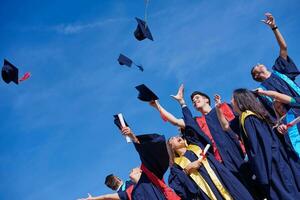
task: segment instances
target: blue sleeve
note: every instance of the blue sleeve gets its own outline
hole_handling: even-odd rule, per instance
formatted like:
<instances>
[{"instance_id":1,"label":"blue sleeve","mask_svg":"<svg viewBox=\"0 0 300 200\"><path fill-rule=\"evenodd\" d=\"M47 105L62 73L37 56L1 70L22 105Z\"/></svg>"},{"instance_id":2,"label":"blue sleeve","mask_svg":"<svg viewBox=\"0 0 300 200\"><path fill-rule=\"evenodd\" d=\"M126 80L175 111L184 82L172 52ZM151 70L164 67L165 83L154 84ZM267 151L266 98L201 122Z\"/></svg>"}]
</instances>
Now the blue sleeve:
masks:
<instances>
[{"instance_id":1,"label":"blue sleeve","mask_svg":"<svg viewBox=\"0 0 300 200\"><path fill-rule=\"evenodd\" d=\"M288 55L287 60L286 60L280 56L276 59L274 66L273 65L272 69L277 71L281 73L286 75L287 76L292 80L294 81L295 79L300 73L297 67L291 58Z\"/></svg>"},{"instance_id":2,"label":"blue sleeve","mask_svg":"<svg viewBox=\"0 0 300 200\"><path fill-rule=\"evenodd\" d=\"M183 106L182 111L184 118L185 125L185 129L183 134L186 139L189 143L194 143L198 145L202 148L204 148L207 144L211 144L211 142L210 140L200 128L194 118L193 118L191 113L188 107L184 107ZM210 151L212 151L212 148L210 148Z\"/></svg>"}]
</instances>

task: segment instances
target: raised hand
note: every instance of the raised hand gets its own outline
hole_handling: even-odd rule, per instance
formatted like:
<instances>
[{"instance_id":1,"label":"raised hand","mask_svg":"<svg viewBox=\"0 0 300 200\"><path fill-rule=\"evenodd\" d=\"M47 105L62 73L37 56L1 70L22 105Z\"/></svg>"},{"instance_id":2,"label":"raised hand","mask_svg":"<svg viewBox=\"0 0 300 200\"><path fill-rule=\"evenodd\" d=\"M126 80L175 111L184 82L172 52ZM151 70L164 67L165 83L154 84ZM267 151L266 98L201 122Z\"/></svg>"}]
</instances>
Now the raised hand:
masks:
<instances>
[{"instance_id":1,"label":"raised hand","mask_svg":"<svg viewBox=\"0 0 300 200\"><path fill-rule=\"evenodd\" d=\"M217 94L216 93L214 97L215 103L215 107L219 107L220 106L222 102L221 101L221 96Z\"/></svg>"},{"instance_id":2,"label":"raised hand","mask_svg":"<svg viewBox=\"0 0 300 200\"><path fill-rule=\"evenodd\" d=\"M123 127L121 130L122 134L125 136L127 136L131 138L133 137L133 133L129 127Z\"/></svg>"},{"instance_id":3,"label":"raised hand","mask_svg":"<svg viewBox=\"0 0 300 200\"><path fill-rule=\"evenodd\" d=\"M150 101L149 104L151 106L157 109L158 109L158 100L152 100L154 101Z\"/></svg>"},{"instance_id":4,"label":"raised hand","mask_svg":"<svg viewBox=\"0 0 300 200\"><path fill-rule=\"evenodd\" d=\"M172 97L176 100L182 105L183 104L185 104L184 97L184 86L185 85L181 84L176 95L171 95L171 97Z\"/></svg>"},{"instance_id":5,"label":"raised hand","mask_svg":"<svg viewBox=\"0 0 300 200\"><path fill-rule=\"evenodd\" d=\"M272 28L276 27L275 20L272 14L270 13L265 13L266 19L262 20L261 21L267 25L271 28Z\"/></svg>"},{"instance_id":6,"label":"raised hand","mask_svg":"<svg viewBox=\"0 0 300 200\"><path fill-rule=\"evenodd\" d=\"M129 127L123 127L121 130L122 134L125 136L126 136L130 137L133 142L138 143L139 143L139 141L137 137L135 135L131 130Z\"/></svg>"}]
</instances>

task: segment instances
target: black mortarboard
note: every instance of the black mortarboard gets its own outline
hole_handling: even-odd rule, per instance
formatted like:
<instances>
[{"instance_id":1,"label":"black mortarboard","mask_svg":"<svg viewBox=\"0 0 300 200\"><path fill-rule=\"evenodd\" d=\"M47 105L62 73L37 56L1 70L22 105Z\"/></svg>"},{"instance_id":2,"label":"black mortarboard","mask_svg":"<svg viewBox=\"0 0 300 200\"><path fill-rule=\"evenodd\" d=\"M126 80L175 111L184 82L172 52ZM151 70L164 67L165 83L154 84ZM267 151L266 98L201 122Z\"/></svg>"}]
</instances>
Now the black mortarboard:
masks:
<instances>
[{"instance_id":1,"label":"black mortarboard","mask_svg":"<svg viewBox=\"0 0 300 200\"><path fill-rule=\"evenodd\" d=\"M153 38L148 26L148 24L146 24L146 22L136 17L135 19L137 20L138 24L138 25L134 33L136 39L140 41L145 39L146 38L147 38L153 41Z\"/></svg>"},{"instance_id":2,"label":"black mortarboard","mask_svg":"<svg viewBox=\"0 0 300 200\"><path fill-rule=\"evenodd\" d=\"M16 84L18 84L19 80L18 82L18 68L16 67L8 61L5 59L4 58L4 63L2 69L2 78L7 84L11 82L12 81Z\"/></svg>"},{"instance_id":3,"label":"black mortarboard","mask_svg":"<svg viewBox=\"0 0 300 200\"><path fill-rule=\"evenodd\" d=\"M118 60L119 64L121 65L125 65L129 67L131 67L131 66L133 62L131 59L122 54L120 54Z\"/></svg>"},{"instance_id":4,"label":"black mortarboard","mask_svg":"<svg viewBox=\"0 0 300 200\"><path fill-rule=\"evenodd\" d=\"M142 84L140 85L139 85L135 87L139 92L138 98L143 101L149 102L155 100L159 99L158 98L155 93L152 92L146 85Z\"/></svg>"},{"instance_id":5,"label":"black mortarboard","mask_svg":"<svg viewBox=\"0 0 300 200\"><path fill-rule=\"evenodd\" d=\"M113 115L114 119L114 122L117 127L121 130L122 128L121 122L120 121L118 115ZM124 118L123 117L126 126L129 127L129 126Z\"/></svg>"},{"instance_id":6,"label":"black mortarboard","mask_svg":"<svg viewBox=\"0 0 300 200\"><path fill-rule=\"evenodd\" d=\"M136 67L137 67L142 71L144 71L143 67L140 65L138 65L131 60L131 59L126 56L122 54L120 54L118 60L119 64L121 65L125 65L129 67L131 67L133 63Z\"/></svg>"}]
</instances>

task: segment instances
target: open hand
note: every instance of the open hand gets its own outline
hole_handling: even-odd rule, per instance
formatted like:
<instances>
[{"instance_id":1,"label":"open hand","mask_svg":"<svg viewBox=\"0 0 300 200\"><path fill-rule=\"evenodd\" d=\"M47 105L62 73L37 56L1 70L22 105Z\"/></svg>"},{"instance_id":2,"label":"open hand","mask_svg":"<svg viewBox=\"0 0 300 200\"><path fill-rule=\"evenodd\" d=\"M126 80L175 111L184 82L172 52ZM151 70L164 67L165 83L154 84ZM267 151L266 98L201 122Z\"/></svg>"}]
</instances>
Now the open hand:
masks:
<instances>
[{"instance_id":1,"label":"open hand","mask_svg":"<svg viewBox=\"0 0 300 200\"><path fill-rule=\"evenodd\" d=\"M217 94L216 93L214 97L215 103L215 107L219 107L220 106L222 102L221 101L221 96Z\"/></svg>"},{"instance_id":2,"label":"open hand","mask_svg":"<svg viewBox=\"0 0 300 200\"><path fill-rule=\"evenodd\" d=\"M271 13L265 13L266 19L262 20L261 21L267 25L271 28L272 28L276 27L275 20Z\"/></svg>"},{"instance_id":3,"label":"open hand","mask_svg":"<svg viewBox=\"0 0 300 200\"><path fill-rule=\"evenodd\" d=\"M181 104L184 103L184 86L185 85L181 84L176 95L171 95L171 97L172 97L176 100Z\"/></svg>"}]
</instances>

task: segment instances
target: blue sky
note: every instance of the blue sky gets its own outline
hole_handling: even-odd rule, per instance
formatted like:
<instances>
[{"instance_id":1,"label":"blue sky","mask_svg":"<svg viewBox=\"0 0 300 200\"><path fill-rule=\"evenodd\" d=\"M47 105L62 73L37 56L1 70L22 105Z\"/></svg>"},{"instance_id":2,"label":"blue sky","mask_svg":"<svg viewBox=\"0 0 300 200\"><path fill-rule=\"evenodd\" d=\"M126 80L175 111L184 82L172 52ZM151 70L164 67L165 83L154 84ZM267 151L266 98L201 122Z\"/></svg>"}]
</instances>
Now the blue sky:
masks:
<instances>
[{"instance_id":1,"label":"blue sky","mask_svg":"<svg viewBox=\"0 0 300 200\"><path fill-rule=\"evenodd\" d=\"M154 42L147 40L139 42L132 36L136 26L135 17L144 17L144 0L87 0L83 1L31 0L24 1L2 0L0 10L0 58L6 58L19 67L21 74L29 70L32 74L32 78L18 86L1 82L0 87L1 100L0 109L0 199L22 200L53 199L69 200L85 197L87 192L96 195L112 192L103 185L105 176L110 173L118 174L122 178L126 179L131 168L139 165L138 156L131 144L127 144L113 124L112 115L119 112L123 112L128 122L136 133L161 133L168 137L177 133L175 128L161 120L158 113L146 104L138 100L135 86L144 83L154 90L160 97L161 104L178 116L181 116L179 106L169 95L176 93L179 83L185 83L186 99L193 90L201 90L211 95L219 93L229 102L233 89L240 87L254 88L257 84L251 80L249 72L251 66L259 62L271 66L278 55L279 49L271 30L260 21L268 10L273 13L277 23L288 44L289 54L296 63L300 63L300 16L299 12L300 5L298 0L257 0L253 1L239 0L208 1L192 0L187 1L179 0L150 1L148 16L148 22L154 38ZM116 60L120 52L144 65L144 72L119 66Z\"/></svg>"}]
</instances>

